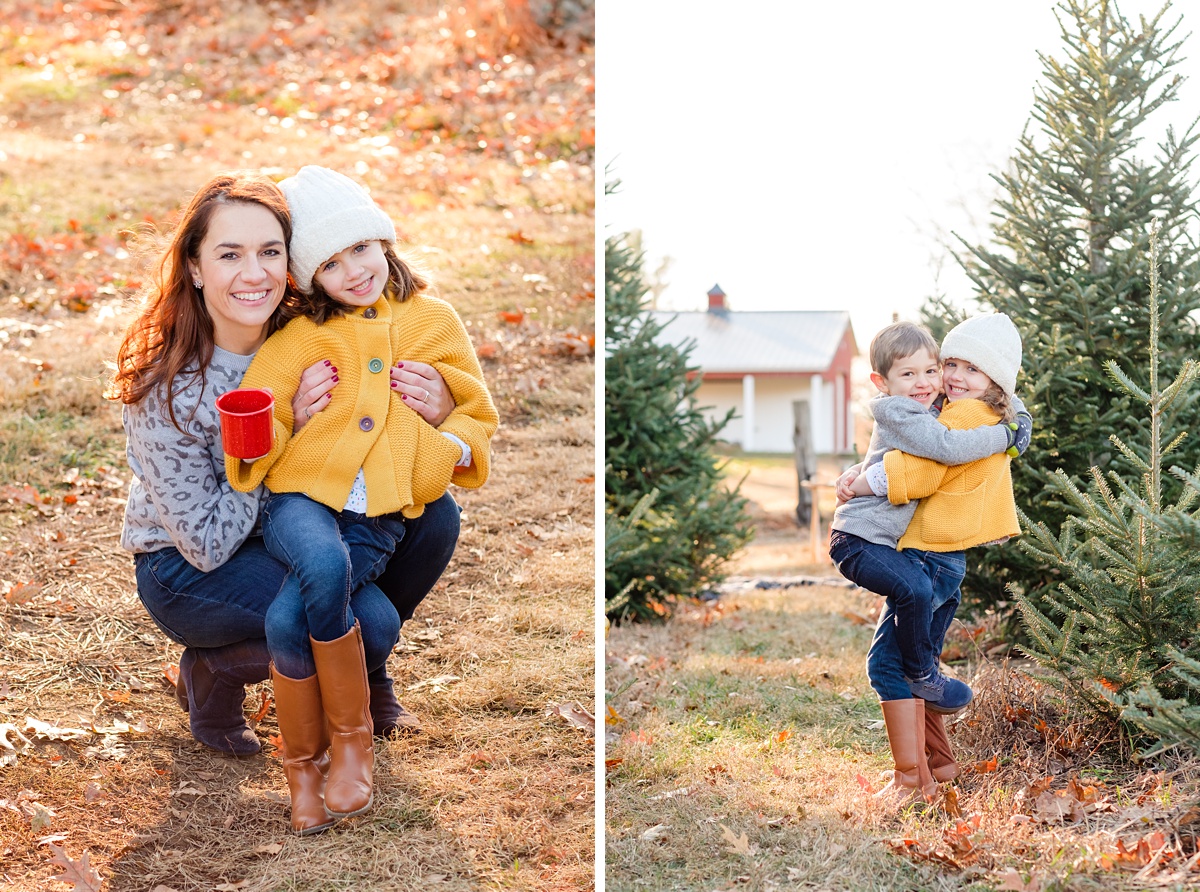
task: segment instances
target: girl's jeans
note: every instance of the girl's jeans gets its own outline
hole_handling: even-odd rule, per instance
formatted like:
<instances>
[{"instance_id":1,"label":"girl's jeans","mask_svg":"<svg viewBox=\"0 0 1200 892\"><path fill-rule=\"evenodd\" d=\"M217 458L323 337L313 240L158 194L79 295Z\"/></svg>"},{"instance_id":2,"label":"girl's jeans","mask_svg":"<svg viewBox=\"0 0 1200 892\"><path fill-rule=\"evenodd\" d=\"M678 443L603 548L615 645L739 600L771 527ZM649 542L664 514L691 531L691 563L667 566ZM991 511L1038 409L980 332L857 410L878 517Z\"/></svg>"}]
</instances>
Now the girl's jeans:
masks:
<instances>
[{"instance_id":1,"label":"girl's jeans","mask_svg":"<svg viewBox=\"0 0 1200 892\"><path fill-rule=\"evenodd\" d=\"M267 636L267 615L283 590L288 568L269 555L261 538L251 536L225 565L205 573L193 567L174 547L134 555L138 595L154 622L171 640L187 647L213 648ZM396 639L395 623L407 621L447 567L458 539L460 509L448 492L437 501L427 505L421 517L405 521L405 534L374 586L361 586L351 598L351 610L360 623L371 681L386 677L385 662ZM307 678L314 673L303 601L289 596L272 611L270 635L271 655L281 673L291 678Z\"/></svg>"},{"instance_id":2,"label":"girl's jeans","mask_svg":"<svg viewBox=\"0 0 1200 892\"><path fill-rule=\"evenodd\" d=\"M868 679L881 700L909 699L912 695L906 679L924 678L937 668L943 641L960 600L959 587L965 573L965 553L960 551L943 553L908 549L901 551L835 530L831 535L830 555L838 569L846 578L886 599L867 658Z\"/></svg>"},{"instance_id":3,"label":"girl's jeans","mask_svg":"<svg viewBox=\"0 0 1200 892\"><path fill-rule=\"evenodd\" d=\"M309 634L317 641L331 641L343 637L355 624L350 597L361 585L375 581L405 534L404 519L399 515L369 517L354 512L336 511L300 493L271 494L262 510L263 539L269 553L290 568L291 574L278 598L295 596L290 590L297 586L307 618Z\"/></svg>"}]
</instances>

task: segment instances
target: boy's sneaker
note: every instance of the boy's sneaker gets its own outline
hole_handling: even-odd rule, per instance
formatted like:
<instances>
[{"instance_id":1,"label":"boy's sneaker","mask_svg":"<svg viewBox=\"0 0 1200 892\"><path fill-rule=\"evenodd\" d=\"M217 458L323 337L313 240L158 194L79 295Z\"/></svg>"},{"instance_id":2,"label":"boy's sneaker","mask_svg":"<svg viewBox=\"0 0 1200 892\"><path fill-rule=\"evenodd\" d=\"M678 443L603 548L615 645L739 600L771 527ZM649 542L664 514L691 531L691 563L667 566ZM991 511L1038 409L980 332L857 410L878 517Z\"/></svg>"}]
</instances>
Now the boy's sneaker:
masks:
<instances>
[{"instance_id":1,"label":"boy's sneaker","mask_svg":"<svg viewBox=\"0 0 1200 892\"><path fill-rule=\"evenodd\" d=\"M973 693L969 686L962 682L945 676L936 668L931 674L923 679L909 682L910 691L913 695L926 701L925 706L927 710L942 714L953 714L965 708L973 698Z\"/></svg>"}]
</instances>

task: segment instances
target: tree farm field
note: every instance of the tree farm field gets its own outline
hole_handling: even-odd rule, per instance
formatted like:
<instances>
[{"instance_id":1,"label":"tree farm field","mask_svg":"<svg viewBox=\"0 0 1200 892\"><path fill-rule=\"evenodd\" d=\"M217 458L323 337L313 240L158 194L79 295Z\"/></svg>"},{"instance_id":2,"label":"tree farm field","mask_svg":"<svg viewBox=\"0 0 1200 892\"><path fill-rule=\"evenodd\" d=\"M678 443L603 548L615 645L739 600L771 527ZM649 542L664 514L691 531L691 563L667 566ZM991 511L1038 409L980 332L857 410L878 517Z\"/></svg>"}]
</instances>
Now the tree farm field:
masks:
<instances>
[{"instance_id":1,"label":"tree farm field","mask_svg":"<svg viewBox=\"0 0 1200 892\"><path fill-rule=\"evenodd\" d=\"M433 3L83 3L8 4L0 14L0 759L0 887L9 890L167 890L586 889L594 885L594 437L594 214L593 57L590 21L538 22L523 3L479 2L458 9ZM317 838L292 837L269 682L252 689L245 703L265 747L255 758L229 759L194 742L171 689L180 650L155 627L135 596L132 560L118 542L128 478L119 406L101 399L106 373L144 277L142 225L168 230L178 206L209 176L228 169L261 168L280 178L310 162L355 175L396 222L402 248L421 262L467 323L501 416L491 480L480 491L454 491L464 510L462 536L448 571L405 629L391 664L399 698L425 722L422 737L376 742L376 805Z\"/></svg>"},{"instance_id":2,"label":"tree farm field","mask_svg":"<svg viewBox=\"0 0 1200 892\"><path fill-rule=\"evenodd\" d=\"M976 701L947 727L962 773L934 805L888 809L873 799L892 764L877 698L867 683L864 661L881 602L875 595L844 583L827 560L812 564L806 528L797 527L782 468L768 461L734 459L727 470L749 500L757 538L734 558L718 599L680 605L667 623L614 625L607 635L605 660L606 736L605 850L607 890L894 890L1020 890L1026 892L1199 888L1200 764L1175 752L1141 764L1127 762L1128 743L1053 705L1045 689L1031 678L994 617L956 620L943 655L951 672L973 685Z\"/></svg>"}]
</instances>

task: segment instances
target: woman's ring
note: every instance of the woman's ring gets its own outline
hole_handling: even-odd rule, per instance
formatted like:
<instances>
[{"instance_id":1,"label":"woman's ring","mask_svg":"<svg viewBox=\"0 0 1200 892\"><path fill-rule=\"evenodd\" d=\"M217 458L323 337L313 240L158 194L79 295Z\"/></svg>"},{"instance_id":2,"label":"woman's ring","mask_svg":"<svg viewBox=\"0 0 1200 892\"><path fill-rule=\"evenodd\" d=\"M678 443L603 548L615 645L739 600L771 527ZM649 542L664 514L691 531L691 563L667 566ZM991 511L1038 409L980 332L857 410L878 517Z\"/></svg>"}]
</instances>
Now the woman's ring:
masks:
<instances>
[{"instance_id":1,"label":"woman's ring","mask_svg":"<svg viewBox=\"0 0 1200 892\"><path fill-rule=\"evenodd\" d=\"M310 419L312 418L311 411L311 405L310 405L305 408L305 413L307 418Z\"/></svg>"},{"instance_id":2,"label":"woman's ring","mask_svg":"<svg viewBox=\"0 0 1200 892\"><path fill-rule=\"evenodd\" d=\"M427 389L423 389L422 402L428 402L429 397L430 393Z\"/></svg>"}]
</instances>

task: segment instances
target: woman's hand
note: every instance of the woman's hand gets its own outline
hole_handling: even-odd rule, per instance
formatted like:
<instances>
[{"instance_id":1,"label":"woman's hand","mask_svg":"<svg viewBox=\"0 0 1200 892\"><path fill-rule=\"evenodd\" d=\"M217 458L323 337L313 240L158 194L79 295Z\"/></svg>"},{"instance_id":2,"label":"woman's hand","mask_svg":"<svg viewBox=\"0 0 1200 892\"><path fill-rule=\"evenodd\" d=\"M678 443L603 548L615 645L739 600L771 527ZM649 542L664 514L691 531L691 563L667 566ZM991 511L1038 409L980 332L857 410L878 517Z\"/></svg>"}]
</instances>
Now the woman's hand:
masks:
<instances>
[{"instance_id":1,"label":"woman's hand","mask_svg":"<svg viewBox=\"0 0 1200 892\"><path fill-rule=\"evenodd\" d=\"M332 390L338 382L337 369L327 360L310 365L301 375L299 386L292 400L292 408L294 419L293 434L298 433L313 416L324 409L332 399Z\"/></svg>"},{"instance_id":2,"label":"woman's hand","mask_svg":"<svg viewBox=\"0 0 1200 892\"><path fill-rule=\"evenodd\" d=\"M442 376L427 363L403 361L398 363L390 370L391 386L393 392L399 395L403 403L421 415L431 426L438 427L451 413L456 406Z\"/></svg>"}]
</instances>

